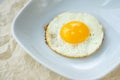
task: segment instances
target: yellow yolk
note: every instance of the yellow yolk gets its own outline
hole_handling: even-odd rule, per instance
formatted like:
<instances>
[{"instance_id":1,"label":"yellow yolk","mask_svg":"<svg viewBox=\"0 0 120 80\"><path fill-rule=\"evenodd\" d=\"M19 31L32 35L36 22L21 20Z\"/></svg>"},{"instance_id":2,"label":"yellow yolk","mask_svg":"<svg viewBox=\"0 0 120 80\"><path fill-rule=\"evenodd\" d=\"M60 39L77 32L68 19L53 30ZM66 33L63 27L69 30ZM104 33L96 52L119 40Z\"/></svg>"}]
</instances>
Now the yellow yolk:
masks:
<instances>
[{"instance_id":1,"label":"yellow yolk","mask_svg":"<svg viewBox=\"0 0 120 80\"><path fill-rule=\"evenodd\" d=\"M67 23L64 25L62 27L60 31L60 35L63 40L69 43L76 44L76 43L80 43L86 40L90 34L90 31L86 24L85 24L82 22L77 21L74 21Z\"/></svg>"}]
</instances>

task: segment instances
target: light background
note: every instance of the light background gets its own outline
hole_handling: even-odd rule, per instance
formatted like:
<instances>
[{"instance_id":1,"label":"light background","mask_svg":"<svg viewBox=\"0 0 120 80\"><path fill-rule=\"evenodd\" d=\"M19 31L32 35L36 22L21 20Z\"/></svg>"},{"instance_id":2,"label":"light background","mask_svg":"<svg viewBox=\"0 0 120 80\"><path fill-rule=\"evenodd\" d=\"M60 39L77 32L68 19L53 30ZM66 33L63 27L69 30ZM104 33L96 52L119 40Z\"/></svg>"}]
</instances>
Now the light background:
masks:
<instances>
[{"instance_id":1,"label":"light background","mask_svg":"<svg viewBox=\"0 0 120 80\"><path fill-rule=\"evenodd\" d=\"M0 0L0 80L69 80L51 71L40 64L30 57L16 42L13 38L11 32L11 25L13 20L15 16L28 0ZM115 70L106 76L102 79L100 80L120 80L120 67L118 66Z\"/></svg>"}]
</instances>

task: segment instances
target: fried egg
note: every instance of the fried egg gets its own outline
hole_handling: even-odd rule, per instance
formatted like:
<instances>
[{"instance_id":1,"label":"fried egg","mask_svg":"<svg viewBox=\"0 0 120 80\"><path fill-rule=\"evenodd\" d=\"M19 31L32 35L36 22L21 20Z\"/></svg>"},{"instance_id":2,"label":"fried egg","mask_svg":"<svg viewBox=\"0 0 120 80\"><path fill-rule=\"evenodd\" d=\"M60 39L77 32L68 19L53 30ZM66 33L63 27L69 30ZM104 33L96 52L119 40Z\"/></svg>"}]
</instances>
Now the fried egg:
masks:
<instances>
[{"instance_id":1,"label":"fried egg","mask_svg":"<svg viewBox=\"0 0 120 80\"><path fill-rule=\"evenodd\" d=\"M58 53L64 56L73 58L84 57L90 55L96 51L96 50L100 48L100 46L102 43L104 35L103 27L102 26L95 17L87 13L82 13L68 12L64 12L56 17L50 22L46 28L45 33L46 42L51 49L57 53Z\"/></svg>"}]
</instances>

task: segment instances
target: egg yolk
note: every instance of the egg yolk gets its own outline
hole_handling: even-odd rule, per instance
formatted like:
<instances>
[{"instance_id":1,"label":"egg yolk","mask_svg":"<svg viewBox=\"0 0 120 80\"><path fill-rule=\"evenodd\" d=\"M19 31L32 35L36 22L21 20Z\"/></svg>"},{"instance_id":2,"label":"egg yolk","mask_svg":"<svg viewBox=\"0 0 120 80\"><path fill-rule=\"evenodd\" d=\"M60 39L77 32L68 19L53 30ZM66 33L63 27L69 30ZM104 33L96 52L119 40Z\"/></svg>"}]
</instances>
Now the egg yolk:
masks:
<instances>
[{"instance_id":1,"label":"egg yolk","mask_svg":"<svg viewBox=\"0 0 120 80\"><path fill-rule=\"evenodd\" d=\"M86 24L82 23L84 22L75 21L71 21L73 22L69 22L62 26L62 28L60 30L60 35L63 40L69 43L73 44L80 43L86 40L90 34L90 31Z\"/></svg>"}]
</instances>

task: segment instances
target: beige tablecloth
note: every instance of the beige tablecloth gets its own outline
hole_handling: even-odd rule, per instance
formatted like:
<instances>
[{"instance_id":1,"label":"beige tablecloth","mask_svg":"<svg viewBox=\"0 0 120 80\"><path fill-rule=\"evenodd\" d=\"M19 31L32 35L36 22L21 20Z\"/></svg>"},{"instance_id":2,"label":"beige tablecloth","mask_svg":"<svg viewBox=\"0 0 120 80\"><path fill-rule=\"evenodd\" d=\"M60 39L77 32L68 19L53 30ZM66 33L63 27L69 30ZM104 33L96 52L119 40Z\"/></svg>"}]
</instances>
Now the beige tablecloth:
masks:
<instances>
[{"instance_id":1,"label":"beige tablecloth","mask_svg":"<svg viewBox=\"0 0 120 80\"><path fill-rule=\"evenodd\" d=\"M13 20L15 16L18 12L24 5L28 0L4 0L0 5L0 80L69 80L51 71L40 64L30 57L16 42L13 38L11 34L11 25ZM119 67L116 69L111 73L101 80L120 80L120 67Z\"/></svg>"}]
</instances>

